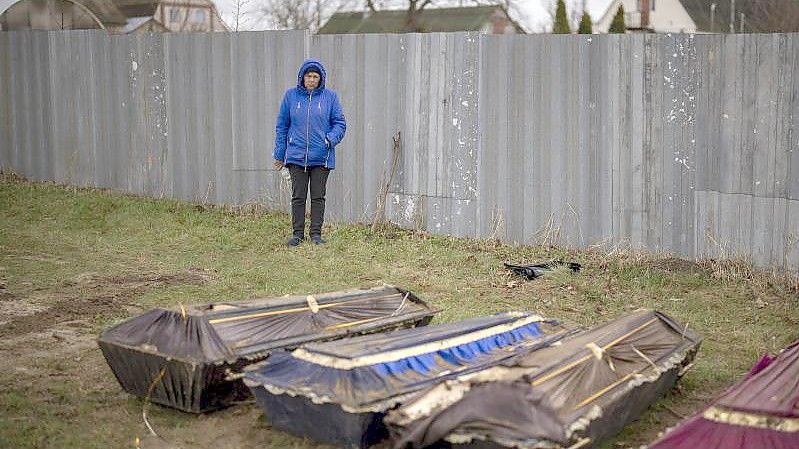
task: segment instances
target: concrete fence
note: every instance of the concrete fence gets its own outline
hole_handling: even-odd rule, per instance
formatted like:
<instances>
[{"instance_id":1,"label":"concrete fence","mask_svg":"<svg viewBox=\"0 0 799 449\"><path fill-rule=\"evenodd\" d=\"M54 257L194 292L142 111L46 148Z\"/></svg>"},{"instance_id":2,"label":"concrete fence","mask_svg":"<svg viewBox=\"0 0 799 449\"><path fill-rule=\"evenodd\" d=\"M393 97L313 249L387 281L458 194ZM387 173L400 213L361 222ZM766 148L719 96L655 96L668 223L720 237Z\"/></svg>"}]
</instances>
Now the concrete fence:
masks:
<instances>
[{"instance_id":1,"label":"concrete fence","mask_svg":"<svg viewBox=\"0 0 799 449\"><path fill-rule=\"evenodd\" d=\"M259 203L273 209L288 210L288 188L271 166L275 116L284 90L296 83L296 72L304 57L316 57L326 63L329 86L339 93L348 121L348 134L338 149L338 166L328 184L328 217L341 222L370 221L392 161L392 136L401 132L401 152L385 204L392 222L441 234L582 247L598 244L629 245L689 258L744 256L761 266L799 269L799 34L709 35L486 36L472 33L314 36L301 32L267 32L109 36L100 32L75 32L0 32L0 167L35 180L111 188L140 194L222 204Z\"/></svg>"}]
</instances>

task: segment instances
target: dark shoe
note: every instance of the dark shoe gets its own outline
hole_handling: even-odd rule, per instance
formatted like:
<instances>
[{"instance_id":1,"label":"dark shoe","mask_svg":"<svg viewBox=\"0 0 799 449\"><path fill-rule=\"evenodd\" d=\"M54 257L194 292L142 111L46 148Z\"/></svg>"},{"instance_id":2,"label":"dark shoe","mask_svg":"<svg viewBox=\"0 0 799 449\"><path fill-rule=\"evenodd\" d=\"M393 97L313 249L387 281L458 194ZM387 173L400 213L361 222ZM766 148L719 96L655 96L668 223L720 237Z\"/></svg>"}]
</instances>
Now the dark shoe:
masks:
<instances>
[{"instance_id":1,"label":"dark shoe","mask_svg":"<svg viewBox=\"0 0 799 449\"><path fill-rule=\"evenodd\" d=\"M288 240L287 244L291 247L295 247L299 245L303 240L303 238L296 236L294 236Z\"/></svg>"},{"instance_id":2,"label":"dark shoe","mask_svg":"<svg viewBox=\"0 0 799 449\"><path fill-rule=\"evenodd\" d=\"M311 238L312 242L316 245L320 245L326 243L321 237L320 235L312 235Z\"/></svg>"}]
</instances>

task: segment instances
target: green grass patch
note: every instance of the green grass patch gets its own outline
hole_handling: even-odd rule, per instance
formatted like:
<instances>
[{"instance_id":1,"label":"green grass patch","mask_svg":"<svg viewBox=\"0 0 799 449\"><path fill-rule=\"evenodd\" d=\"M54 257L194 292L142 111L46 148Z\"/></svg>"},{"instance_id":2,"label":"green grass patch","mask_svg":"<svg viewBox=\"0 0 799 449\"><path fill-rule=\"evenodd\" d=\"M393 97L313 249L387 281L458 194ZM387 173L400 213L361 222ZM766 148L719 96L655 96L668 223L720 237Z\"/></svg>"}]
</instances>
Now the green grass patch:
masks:
<instances>
[{"instance_id":1,"label":"green grass patch","mask_svg":"<svg viewBox=\"0 0 799 449\"><path fill-rule=\"evenodd\" d=\"M104 328L151 307L330 291L389 283L407 288L443 311L435 320L443 322L508 310L528 310L590 326L642 307L659 309L688 324L706 338L694 366L676 390L604 447L645 444L682 415L688 415L743 375L763 352L774 352L799 337L799 306L794 285L761 273L730 277L709 266L644 253L535 247L431 235L388 227L374 234L361 225L327 225L324 231L329 244L290 249L284 245L290 233L289 217L281 213L243 212L166 200L154 200L93 189L71 188L4 177L0 181L0 303L5 309L0 322L75 304L75 315L50 315L24 332L8 336L0 351L10 367L0 377L0 447L31 448L86 448L133 447L137 436L147 448L147 433L141 418L141 402L121 392L95 345L85 343ZM151 420L167 441L183 442L186 447L280 447L306 449L323 446L270 429L252 403L211 414L194 416L154 406L150 408ZM526 263L556 258L581 262L585 269L577 275L559 269L531 282L512 276L501 262Z\"/></svg>"}]
</instances>

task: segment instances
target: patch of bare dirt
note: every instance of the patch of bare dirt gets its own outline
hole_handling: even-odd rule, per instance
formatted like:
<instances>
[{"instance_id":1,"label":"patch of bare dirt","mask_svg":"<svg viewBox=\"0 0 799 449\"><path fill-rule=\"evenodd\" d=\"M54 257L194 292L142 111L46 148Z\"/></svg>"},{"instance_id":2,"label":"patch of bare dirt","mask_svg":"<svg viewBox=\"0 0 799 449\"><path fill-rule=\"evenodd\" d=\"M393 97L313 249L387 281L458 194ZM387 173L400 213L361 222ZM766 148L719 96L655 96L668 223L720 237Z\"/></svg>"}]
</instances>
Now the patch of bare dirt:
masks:
<instances>
[{"instance_id":1,"label":"patch of bare dirt","mask_svg":"<svg viewBox=\"0 0 799 449\"><path fill-rule=\"evenodd\" d=\"M696 273L704 271L702 267L695 262L684 259L669 257L670 258L657 259L653 260L650 265L652 268L671 273Z\"/></svg>"},{"instance_id":2,"label":"patch of bare dirt","mask_svg":"<svg viewBox=\"0 0 799 449\"><path fill-rule=\"evenodd\" d=\"M23 312L10 310L5 315L6 322L0 326L0 338L45 331L59 324L66 324L76 321L83 321L102 314L112 314L126 308L139 309L134 299L152 289L181 284L190 284L199 285L210 279L210 273L204 270L191 270L183 272L170 274L140 273L113 277L103 277L93 273L86 273L64 283L58 290L55 302L43 309L28 301L13 301L25 305L32 306ZM36 301L46 303L51 301Z\"/></svg>"},{"instance_id":3,"label":"patch of bare dirt","mask_svg":"<svg viewBox=\"0 0 799 449\"><path fill-rule=\"evenodd\" d=\"M11 301L15 300L18 297L12 293L8 289L7 283L4 279L0 278L0 302Z\"/></svg>"},{"instance_id":4,"label":"patch of bare dirt","mask_svg":"<svg viewBox=\"0 0 799 449\"><path fill-rule=\"evenodd\" d=\"M6 359L35 360L66 358L76 358L81 351L98 348L95 342L96 335L83 328L74 327L67 324L56 325L52 328L42 332L34 332L12 336L0 340L0 352ZM24 347L24 352L18 349ZM21 366L25 366L23 361Z\"/></svg>"},{"instance_id":5,"label":"patch of bare dirt","mask_svg":"<svg viewBox=\"0 0 799 449\"><path fill-rule=\"evenodd\" d=\"M270 433L260 436L264 429L261 411L251 402L209 415L187 415L155 405L150 406L149 421L161 437L151 436L143 423L141 414L144 403L121 390L96 343L96 334L85 323L99 313L118 312L124 305L134 303L137 297L151 289L180 284L202 284L211 278L211 273L200 269L173 274L142 273L113 277L103 277L89 273L64 283L48 296L16 298L13 303L32 312L30 315L10 316L11 322L0 326L0 356L10 368L0 375L0 383L14 391L24 391L28 397L48 410L45 418L71 422L86 429L86 438L100 441L109 437L91 427L100 422L115 429L125 446L143 449L228 448L244 449L281 446L269 444ZM57 297L51 307L42 309L40 304ZM20 419L35 419L29 415Z\"/></svg>"}]
</instances>

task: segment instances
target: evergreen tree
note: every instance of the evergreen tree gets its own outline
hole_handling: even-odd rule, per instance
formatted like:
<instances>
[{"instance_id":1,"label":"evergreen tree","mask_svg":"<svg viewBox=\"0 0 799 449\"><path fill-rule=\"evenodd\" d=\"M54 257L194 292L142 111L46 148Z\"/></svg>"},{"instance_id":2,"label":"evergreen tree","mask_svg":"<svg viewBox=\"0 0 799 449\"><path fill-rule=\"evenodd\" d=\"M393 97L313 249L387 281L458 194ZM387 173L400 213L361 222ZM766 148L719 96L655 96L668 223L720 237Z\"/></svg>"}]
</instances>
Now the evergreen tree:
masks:
<instances>
[{"instance_id":1,"label":"evergreen tree","mask_svg":"<svg viewBox=\"0 0 799 449\"><path fill-rule=\"evenodd\" d=\"M607 33L622 33L622 34L626 32L626 27L624 19L624 10L622 5L619 5L617 12L613 19L609 29Z\"/></svg>"},{"instance_id":2,"label":"evergreen tree","mask_svg":"<svg viewBox=\"0 0 799 449\"><path fill-rule=\"evenodd\" d=\"M568 21L564 0L558 0L554 24L553 25L553 33L558 34L570 34L571 32Z\"/></svg>"},{"instance_id":3,"label":"evergreen tree","mask_svg":"<svg viewBox=\"0 0 799 449\"><path fill-rule=\"evenodd\" d=\"M592 27L592 20L588 12L584 12L580 21L577 33L580 34L593 34Z\"/></svg>"}]
</instances>

